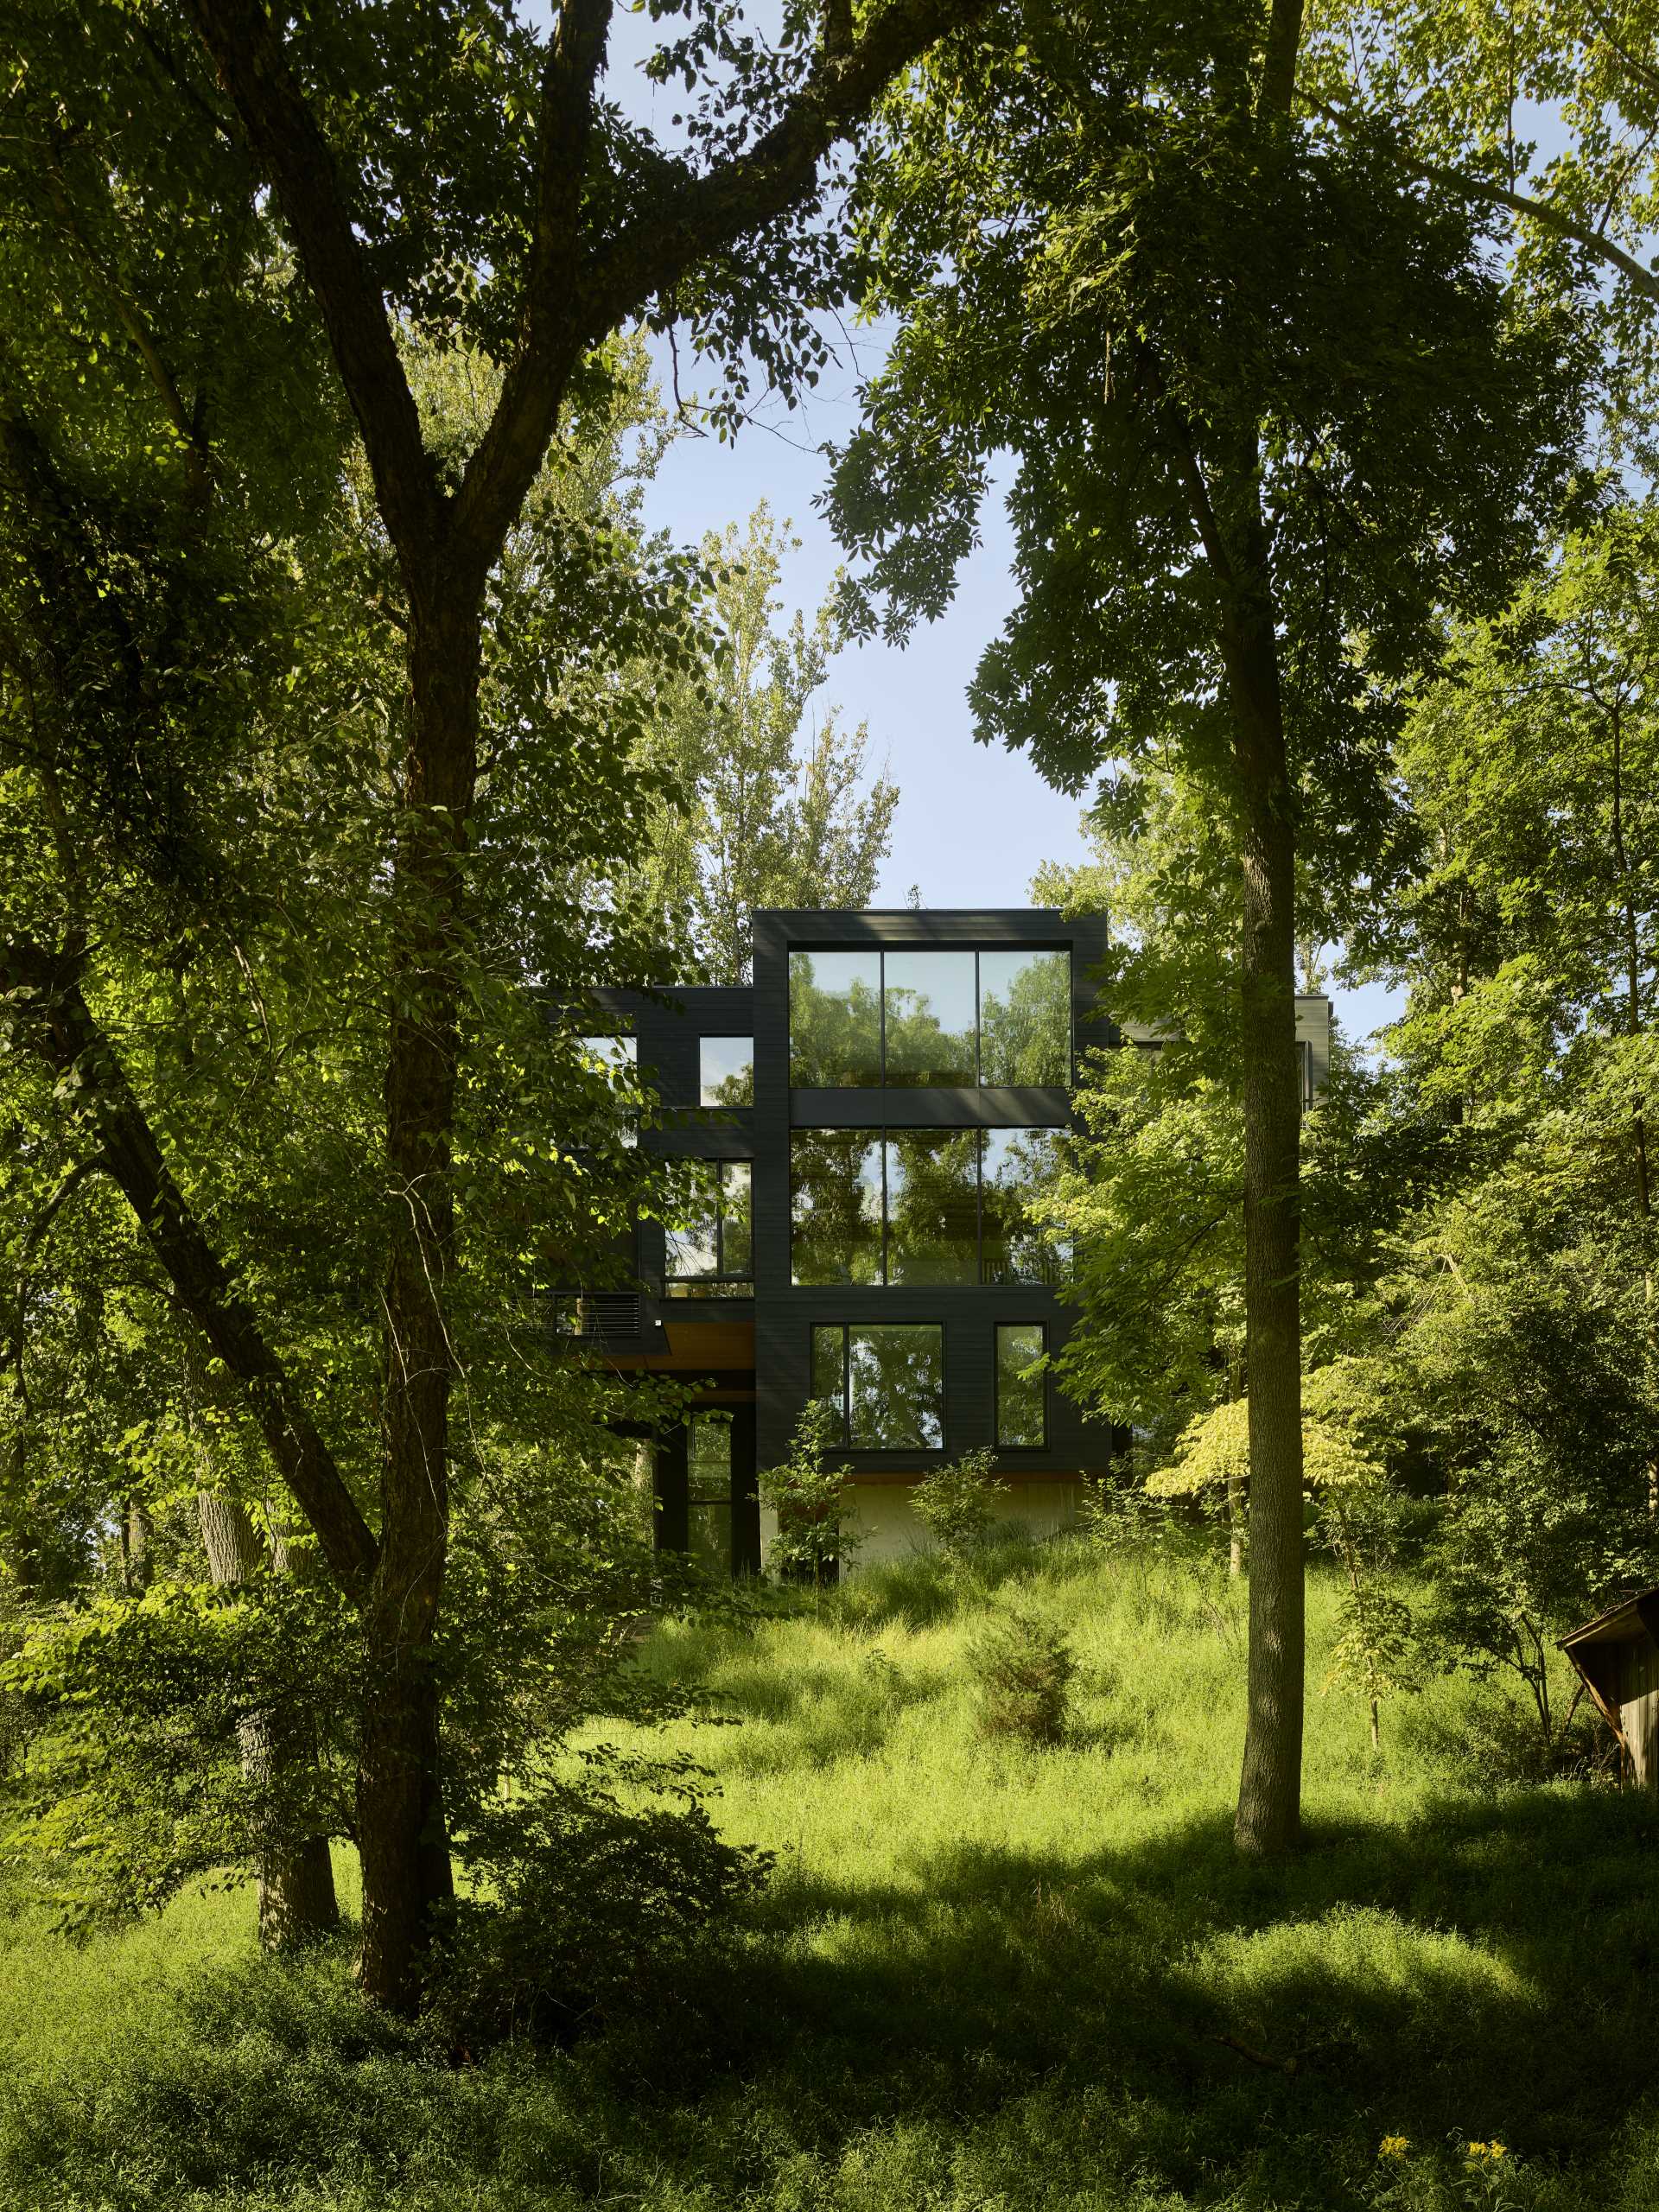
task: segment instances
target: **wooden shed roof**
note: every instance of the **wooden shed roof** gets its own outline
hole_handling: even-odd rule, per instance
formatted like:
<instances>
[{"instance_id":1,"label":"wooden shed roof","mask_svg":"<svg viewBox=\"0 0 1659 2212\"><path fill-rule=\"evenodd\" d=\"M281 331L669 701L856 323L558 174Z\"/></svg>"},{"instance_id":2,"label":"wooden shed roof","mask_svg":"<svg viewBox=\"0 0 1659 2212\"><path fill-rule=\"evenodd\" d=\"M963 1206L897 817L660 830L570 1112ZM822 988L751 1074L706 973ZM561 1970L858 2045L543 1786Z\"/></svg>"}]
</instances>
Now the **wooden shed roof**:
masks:
<instances>
[{"instance_id":1,"label":"wooden shed roof","mask_svg":"<svg viewBox=\"0 0 1659 2212\"><path fill-rule=\"evenodd\" d=\"M1659 1645L1659 1585L1629 1599L1571 1631L1560 1640L1560 1649L1571 1652L1574 1648L1588 1644L1635 1641L1645 1636Z\"/></svg>"}]
</instances>

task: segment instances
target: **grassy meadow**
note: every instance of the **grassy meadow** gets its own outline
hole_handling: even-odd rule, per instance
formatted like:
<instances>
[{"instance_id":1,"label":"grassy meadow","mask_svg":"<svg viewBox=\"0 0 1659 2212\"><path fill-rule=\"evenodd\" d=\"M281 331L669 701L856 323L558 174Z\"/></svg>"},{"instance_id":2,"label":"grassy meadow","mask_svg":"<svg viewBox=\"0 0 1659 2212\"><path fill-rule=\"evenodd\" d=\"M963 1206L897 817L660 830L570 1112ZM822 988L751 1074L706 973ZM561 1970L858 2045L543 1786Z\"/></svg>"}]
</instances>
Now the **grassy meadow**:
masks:
<instances>
[{"instance_id":1,"label":"grassy meadow","mask_svg":"<svg viewBox=\"0 0 1659 2212\"><path fill-rule=\"evenodd\" d=\"M1448 1677L1385 1707L1380 1761L1354 1697L1319 1692L1336 1592L1316 1576L1312 1593L1306 1850L1284 1866L1239 1863L1229 1832L1242 1729L1244 1594L1209 1562L1067 1543L1001 1548L970 1578L925 1560L868 1573L823 1603L773 1599L749 1626L666 1625L645 1648L646 1664L705 1687L738 1726L684 1727L681 1739L718 1775L721 1829L777 1853L776 1872L737 1952L562 2051L506 2046L474 2064L353 2003L346 1946L280 1968L255 1955L247 1891L183 1897L158 1921L71 1946L22 1916L0 1920L0 2207L182 2212L210 2205L427 2212L612 2205L669 2212L1180 2212L1180 2208L1500 2207L1652 2212L1659 2199L1652 1972L1659 1953L1659 1808L1600 1784L1507 1781L1498 1693ZM988 1618L1013 1601L1064 1624L1078 1661L1072 1727L1061 1747L1037 1751L979 1738L965 1654Z\"/></svg>"}]
</instances>

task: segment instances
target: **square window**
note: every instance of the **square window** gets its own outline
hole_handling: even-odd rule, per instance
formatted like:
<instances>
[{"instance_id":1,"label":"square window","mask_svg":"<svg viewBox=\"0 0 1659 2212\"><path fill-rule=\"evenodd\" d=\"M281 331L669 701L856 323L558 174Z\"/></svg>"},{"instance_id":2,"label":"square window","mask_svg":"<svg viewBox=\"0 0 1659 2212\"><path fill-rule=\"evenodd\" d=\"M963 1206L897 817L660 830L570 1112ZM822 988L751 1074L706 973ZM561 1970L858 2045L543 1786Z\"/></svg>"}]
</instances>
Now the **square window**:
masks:
<instances>
[{"instance_id":1,"label":"square window","mask_svg":"<svg viewBox=\"0 0 1659 2212\"><path fill-rule=\"evenodd\" d=\"M943 1330L938 1325L892 1325L850 1326L848 1332L848 1441L855 1448L886 1451L940 1448L944 1436Z\"/></svg>"},{"instance_id":2,"label":"square window","mask_svg":"<svg viewBox=\"0 0 1659 2212\"><path fill-rule=\"evenodd\" d=\"M718 1163L699 1160L689 1163L689 1187L685 1201L665 1227L665 1276L671 1281L687 1282L716 1280L720 1272L720 1188Z\"/></svg>"},{"instance_id":3,"label":"square window","mask_svg":"<svg viewBox=\"0 0 1659 2212\"><path fill-rule=\"evenodd\" d=\"M978 1135L974 1129L888 1131L886 1140L887 1280L890 1284L974 1283L978 1280Z\"/></svg>"},{"instance_id":4,"label":"square window","mask_svg":"<svg viewBox=\"0 0 1659 2212\"><path fill-rule=\"evenodd\" d=\"M877 1283L882 1281L882 1149L880 1139L863 1130L819 1129L795 1131L791 1139L791 1280L795 1284Z\"/></svg>"},{"instance_id":5,"label":"square window","mask_svg":"<svg viewBox=\"0 0 1659 2212\"><path fill-rule=\"evenodd\" d=\"M837 1414L840 1440L855 1448L875 1451L933 1451L942 1447L944 1438L943 1329L937 1325L830 1325L814 1327L811 1343L811 1395L830 1404Z\"/></svg>"},{"instance_id":6,"label":"square window","mask_svg":"<svg viewBox=\"0 0 1659 2212\"><path fill-rule=\"evenodd\" d=\"M743 1107L753 1104L753 1038L704 1036L698 1039L699 1067L698 1104L706 1107Z\"/></svg>"},{"instance_id":7,"label":"square window","mask_svg":"<svg viewBox=\"0 0 1659 2212\"><path fill-rule=\"evenodd\" d=\"M598 1063L613 1088L625 1070L631 1078L638 1065L638 1040L632 1036L590 1035L578 1040L588 1058ZM638 1144L638 1133L632 1106L624 1107L621 1143L631 1147Z\"/></svg>"},{"instance_id":8,"label":"square window","mask_svg":"<svg viewBox=\"0 0 1659 2212\"><path fill-rule=\"evenodd\" d=\"M1046 1351L1046 1329L1039 1324L998 1325L995 1335L995 1425L997 1446L1005 1448L1040 1448L1046 1444L1046 1376L1041 1365Z\"/></svg>"},{"instance_id":9,"label":"square window","mask_svg":"<svg viewBox=\"0 0 1659 2212\"><path fill-rule=\"evenodd\" d=\"M588 1055L610 1069L637 1066L638 1040L631 1036L595 1036L582 1037L581 1043Z\"/></svg>"},{"instance_id":10,"label":"square window","mask_svg":"<svg viewBox=\"0 0 1659 2212\"><path fill-rule=\"evenodd\" d=\"M1065 1248L1046 1236L1033 1215L1033 1202L1051 1185L1062 1166L1059 1138L1055 1131L1029 1128L987 1129L982 1133L982 1280L988 1283L1051 1283L1058 1279Z\"/></svg>"},{"instance_id":11,"label":"square window","mask_svg":"<svg viewBox=\"0 0 1659 2212\"><path fill-rule=\"evenodd\" d=\"M789 955L790 1083L798 1089L880 1084L881 955L875 951L810 952L792 950Z\"/></svg>"},{"instance_id":12,"label":"square window","mask_svg":"<svg viewBox=\"0 0 1659 2212\"><path fill-rule=\"evenodd\" d=\"M970 951L930 950L915 952L887 952L884 957L885 1082L899 1086L969 1086L976 1081L975 1002L976 957Z\"/></svg>"},{"instance_id":13,"label":"square window","mask_svg":"<svg viewBox=\"0 0 1659 2212\"><path fill-rule=\"evenodd\" d=\"M1003 950L982 952L979 957L980 1082L984 1084L1048 1087L1068 1085L1071 1076L1071 956L1065 950Z\"/></svg>"},{"instance_id":14,"label":"square window","mask_svg":"<svg viewBox=\"0 0 1659 2212\"><path fill-rule=\"evenodd\" d=\"M684 1201L664 1226L664 1288L671 1297L734 1297L752 1295L751 1162L693 1160L685 1163L689 1179Z\"/></svg>"}]
</instances>

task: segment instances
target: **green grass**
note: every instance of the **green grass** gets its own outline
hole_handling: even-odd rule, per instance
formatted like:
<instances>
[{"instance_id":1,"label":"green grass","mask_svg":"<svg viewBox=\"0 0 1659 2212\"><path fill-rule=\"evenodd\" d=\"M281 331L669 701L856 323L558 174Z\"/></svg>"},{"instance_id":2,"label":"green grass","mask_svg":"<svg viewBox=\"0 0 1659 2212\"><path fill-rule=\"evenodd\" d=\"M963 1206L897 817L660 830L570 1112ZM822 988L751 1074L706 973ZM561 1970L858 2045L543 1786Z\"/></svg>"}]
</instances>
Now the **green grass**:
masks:
<instances>
[{"instance_id":1,"label":"green grass","mask_svg":"<svg viewBox=\"0 0 1659 2212\"><path fill-rule=\"evenodd\" d=\"M1229 1833L1242 1730L1243 1596L1208 1567L1065 1545L1002 1552L968 1586L925 1560L866 1576L836 1599L767 1612L751 1632L675 1625L646 1648L651 1666L702 1683L742 1725L684 1732L720 1779L723 1831L774 1850L779 1867L741 1955L562 2054L511 2049L459 2069L418 2034L368 2018L352 1998L344 1950L279 1970L251 1954L246 1895L183 1898L159 1922L73 1948L35 1928L0 1923L0 2206L41 2208L484 2208L627 2206L670 2212L1177 2212L1177 2208L1490 2207L1651 2212L1659 2202L1659 2106L1652 2102L1652 1972L1659 1950L1659 1808L1599 1787L1494 1788L1471 1770L1466 1749L1494 1694L1449 1679L1385 1708L1380 1763L1353 1699L1319 1694L1335 1594L1317 1579L1312 1594L1306 1851L1282 1866L1238 1861ZM1074 1727L1064 1747L1031 1753L978 1740L963 1654L988 1610L1013 1598L1064 1623L1080 1662ZM1463 2145L1497 2139L1503 2159L1470 2162Z\"/></svg>"}]
</instances>

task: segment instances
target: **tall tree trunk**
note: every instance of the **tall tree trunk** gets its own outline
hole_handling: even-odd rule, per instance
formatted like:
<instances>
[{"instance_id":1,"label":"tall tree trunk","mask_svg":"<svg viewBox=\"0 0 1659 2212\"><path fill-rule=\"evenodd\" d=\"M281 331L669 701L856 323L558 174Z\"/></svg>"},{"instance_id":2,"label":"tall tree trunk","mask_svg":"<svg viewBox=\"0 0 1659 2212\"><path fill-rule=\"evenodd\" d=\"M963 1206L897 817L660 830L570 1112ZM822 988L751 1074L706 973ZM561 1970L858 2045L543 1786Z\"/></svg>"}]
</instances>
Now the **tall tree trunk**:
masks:
<instances>
[{"instance_id":1,"label":"tall tree trunk","mask_svg":"<svg viewBox=\"0 0 1659 2212\"><path fill-rule=\"evenodd\" d=\"M1622 714L1620 703L1615 699L1611 715L1612 748L1611 844L1619 878L1627 999L1625 1024L1631 1039L1640 1038L1643 1028L1638 924L1631 887L1631 871L1624 833ZM1645 1115L1639 1103L1632 1122L1635 1155L1637 1211L1645 1227L1651 1220L1653 1211Z\"/></svg>"},{"instance_id":2,"label":"tall tree trunk","mask_svg":"<svg viewBox=\"0 0 1659 2212\"><path fill-rule=\"evenodd\" d=\"M258 1928L261 1943L272 1949L294 1949L339 1927L339 1914L328 1839L312 1835L290 1842L274 1842L260 1854L258 1864ZM250 1578L264 1564L264 1551L245 1506L232 1495L205 1489L198 1492L198 1520L212 1579L218 1586L232 1586ZM245 1719L238 1730L243 1770L257 1789L268 1789L278 1779L284 1762L313 1756L301 1730L265 1714Z\"/></svg>"},{"instance_id":3,"label":"tall tree trunk","mask_svg":"<svg viewBox=\"0 0 1659 2212\"><path fill-rule=\"evenodd\" d=\"M1240 1579L1245 1568L1248 1499L1245 1482L1236 1471L1228 1472L1226 1495L1229 1535L1229 1580ZM1243 1394L1243 1377L1238 1360L1228 1361L1228 1403L1236 1402Z\"/></svg>"},{"instance_id":4,"label":"tall tree trunk","mask_svg":"<svg viewBox=\"0 0 1659 2212\"><path fill-rule=\"evenodd\" d=\"M1623 717L1621 703L1616 697L1611 706L1611 843L1620 885L1627 1000L1626 1025L1630 1037L1638 1039L1643 1032L1639 931L1624 828L1623 777ZM1643 1279L1649 1389L1659 1367L1659 1332L1656 1327L1653 1272L1649 1258L1653 1210L1645 1113L1639 1101L1631 1121L1635 1157L1637 1209L1645 1260ZM1648 1510L1650 1517L1659 1517L1659 1454L1649 1453L1648 1471Z\"/></svg>"},{"instance_id":5,"label":"tall tree trunk","mask_svg":"<svg viewBox=\"0 0 1659 2212\"><path fill-rule=\"evenodd\" d=\"M358 1784L359 1831L364 1882L362 1986L375 2000L404 2012L416 2005L433 1908L454 1895L440 1775L439 1708L434 1651L448 1535L448 1409L454 1362L444 1305L454 1231L452 1145L456 1090L465 842L475 791L480 648L479 601L445 582L412 600L409 750L404 788L404 823L395 858L395 938L385 1098L391 1211L385 1313L385 1376L380 1554L367 1603L368 1682Z\"/></svg>"},{"instance_id":6,"label":"tall tree trunk","mask_svg":"<svg viewBox=\"0 0 1659 2212\"><path fill-rule=\"evenodd\" d=\"M1235 1832L1240 1849L1262 1854L1290 1848L1298 1839L1305 1688L1305 1614L1300 1303L1300 1152L1302 1096L1295 1033L1295 804L1285 738L1269 538L1262 507L1259 447L1253 433L1225 444L1208 474L1189 424L1169 410L1171 448L1217 589L1220 644L1227 679L1239 830L1243 916L1240 1032L1244 1155L1245 1306L1250 1475L1248 1721Z\"/></svg>"},{"instance_id":7,"label":"tall tree trunk","mask_svg":"<svg viewBox=\"0 0 1659 2212\"><path fill-rule=\"evenodd\" d=\"M1218 585L1239 817L1242 890L1241 1027L1246 1334L1250 1473L1248 1719L1235 1832L1239 1848L1257 1854L1287 1850L1298 1840L1305 1688L1305 1611L1300 1302L1300 1152L1302 1096L1295 1033L1295 802L1286 746L1268 531L1262 508L1259 450L1252 435L1225 452L1210 492L1189 445L1187 464L1199 525Z\"/></svg>"},{"instance_id":8,"label":"tall tree trunk","mask_svg":"<svg viewBox=\"0 0 1659 2212\"><path fill-rule=\"evenodd\" d=\"M1243 997L1245 1274L1250 1460L1249 1717L1236 1826L1240 1847L1257 1853L1287 1849L1298 1838L1303 1722L1305 1619L1298 1192L1300 1096L1295 1046L1294 942L1294 828L1281 732L1261 730L1269 740L1263 759L1246 757Z\"/></svg>"},{"instance_id":9,"label":"tall tree trunk","mask_svg":"<svg viewBox=\"0 0 1659 2212\"><path fill-rule=\"evenodd\" d=\"M124 1502L121 1535L124 1583L128 1594L142 1596L149 1586L154 1526L148 1509L142 1500L129 1498Z\"/></svg>"}]
</instances>

